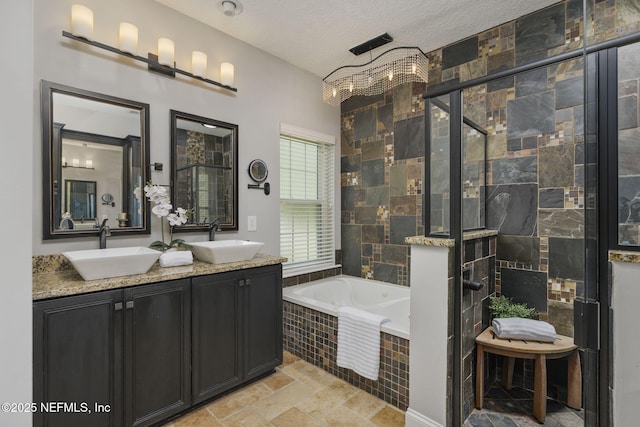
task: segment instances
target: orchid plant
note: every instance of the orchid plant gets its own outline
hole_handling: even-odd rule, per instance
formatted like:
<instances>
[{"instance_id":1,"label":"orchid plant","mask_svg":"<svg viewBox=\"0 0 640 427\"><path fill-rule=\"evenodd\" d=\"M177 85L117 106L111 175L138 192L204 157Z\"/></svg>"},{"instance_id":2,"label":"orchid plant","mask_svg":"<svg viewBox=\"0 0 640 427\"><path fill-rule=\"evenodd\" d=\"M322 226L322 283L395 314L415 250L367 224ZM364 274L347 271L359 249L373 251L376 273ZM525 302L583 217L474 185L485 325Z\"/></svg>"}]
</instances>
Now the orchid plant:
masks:
<instances>
[{"instance_id":1,"label":"orchid plant","mask_svg":"<svg viewBox=\"0 0 640 427\"><path fill-rule=\"evenodd\" d=\"M150 244L150 248L162 251L173 248L190 248L183 239L173 239L173 227L187 223L189 212L185 209L180 207L176 208L174 212L171 211L173 207L168 196L166 187L154 184L150 182L144 187L145 195L153 205L152 209L152 213L162 220L165 216L169 224L169 244L165 243L164 225L164 221L161 222L162 241L156 241Z\"/></svg>"}]
</instances>

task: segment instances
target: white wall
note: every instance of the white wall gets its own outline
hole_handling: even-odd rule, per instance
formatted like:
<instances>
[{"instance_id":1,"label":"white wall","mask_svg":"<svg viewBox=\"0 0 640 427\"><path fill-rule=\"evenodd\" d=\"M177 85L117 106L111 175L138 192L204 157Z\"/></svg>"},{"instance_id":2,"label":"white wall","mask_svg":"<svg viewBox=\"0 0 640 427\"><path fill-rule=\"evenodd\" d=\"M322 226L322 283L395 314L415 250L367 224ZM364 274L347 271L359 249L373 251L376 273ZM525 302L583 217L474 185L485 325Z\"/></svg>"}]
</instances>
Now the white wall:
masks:
<instances>
[{"instance_id":1,"label":"white wall","mask_svg":"<svg viewBox=\"0 0 640 427\"><path fill-rule=\"evenodd\" d=\"M447 377L447 331L449 315L448 308L448 261L450 248L444 247L412 245L410 273L411 293L410 311L411 315L410 340L409 408L406 414L406 427L444 426L446 422L447 401L446 397Z\"/></svg>"},{"instance_id":2,"label":"white wall","mask_svg":"<svg viewBox=\"0 0 640 427\"><path fill-rule=\"evenodd\" d=\"M613 262L612 302L613 316L613 418L615 426L629 426L638 424L637 406L640 401L640 340L640 332L637 319L637 303L640 299L640 284L637 279L640 275L640 264Z\"/></svg>"},{"instance_id":3,"label":"white wall","mask_svg":"<svg viewBox=\"0 0 640 427\"><path fill-rule=\"evenodd\" d=\"M0 79L3 83L2 98L0 105L0 126L2 130L0 164L0 201L5 217L2 229L3 250L0 259L0 269L2 276L0 287L0 334L1 338L0 365L0 402L30 402L32 398L32 355L31 266L31 239L32 231L28 225L32 204L32 174L31 165L33 149L33 84L32 2L28 0L0 2L0 15L4 18L0 30L0 50L4 58L0 70ZM31 416L27 413L16 414L0 411L0 426L31 426Z\"/></svg>"},{"instance_id":4,"label":"white wall","mask_svg":"<svg viewBox=\"0 0 640 427\"><path fill-rule=\"evenodd\" d=\"M69 30L71 4L77 0L34 0L34 95L32 101L34 120L33 157L33 255L51 254L69 250L97 248L98 238L69 239L49 241L42 241L41 184L42 158L39 104L39 83L41 79L150 104L150 123L151 161L165 164L164 172L152 172L152 180L159 184L168 184L170 179L170 133L169 110L173 109L239 124L239 233L218 233L219 239L238 238L265 242L264 253L279 254L279 126L282 122L333 135L339 142L340 128L339 108L324 104L321 99L321 79L151 0L84 0L80 2L94 11L94 39L116 47L119 21L133 22L139 29L139 54L156 53L157 37L170 37L175 43L177 67L190 71L191 50L207 52L210 78L219 81L219 63L228 61L235 65L235 86L239 89L236 94L179 76L174 79L148 72L144 64L62 37L61 30ZM248 190L247 165L255 157L265 160L270 169L269 180L272 190L269 196L255 190ZM134 237L111 237L107 246L123 246L146 245L160 238L160 221L152 217L152 236ZM258 232L246 232L248 215L258 216ZM188 233L180 236L191 241L205 239L205 233ZM340 248L339 215L336 211L336 240ZM340 184L339 168L336 173L337 191ZM339 203L340 192L336 191L336 207Z\"/></svg>"}]
</instances>

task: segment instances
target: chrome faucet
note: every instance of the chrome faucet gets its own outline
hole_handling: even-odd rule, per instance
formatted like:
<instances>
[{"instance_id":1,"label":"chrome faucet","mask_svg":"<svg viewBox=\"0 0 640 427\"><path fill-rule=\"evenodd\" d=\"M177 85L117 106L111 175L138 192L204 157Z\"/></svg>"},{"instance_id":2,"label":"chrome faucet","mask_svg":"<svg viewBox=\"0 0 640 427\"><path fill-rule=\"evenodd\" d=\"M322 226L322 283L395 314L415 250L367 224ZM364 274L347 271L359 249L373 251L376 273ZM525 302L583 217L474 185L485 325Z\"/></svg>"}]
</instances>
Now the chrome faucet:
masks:
<instances>
[{"instance_id":1,"label":"chrome faucet","mask_svg":"<svg viewBox=\"0 0 640 427\"><path fill-rule=\"evenodd\" d=\"M101 249L105 249L106 247L106 238L111 236L110 228L106 224L109 218L105 218L102 222L98 229L99 243L99 248Z\"/></svg>"},{"instance_id":2,"label":"chrome faucet","mask_svg":"<svg viewBox=\"0 0 640 427\"><path fill-rule=\"evenodd\" d=\"M209 241L214 241L215 237L215 232L217 231L221 231L221 229L218 223L220 218L216 218L215 220L208 225L209 233Z\"/></svg>"}]
</instances>

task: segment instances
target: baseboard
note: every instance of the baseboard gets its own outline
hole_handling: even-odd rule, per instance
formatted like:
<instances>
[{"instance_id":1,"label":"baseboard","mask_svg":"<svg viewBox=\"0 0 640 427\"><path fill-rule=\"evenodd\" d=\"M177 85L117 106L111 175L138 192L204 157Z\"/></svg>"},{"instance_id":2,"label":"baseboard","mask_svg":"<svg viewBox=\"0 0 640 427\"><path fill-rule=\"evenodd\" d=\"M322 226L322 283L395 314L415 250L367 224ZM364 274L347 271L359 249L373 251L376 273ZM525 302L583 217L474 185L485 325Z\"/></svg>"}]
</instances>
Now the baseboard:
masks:
<instances>
[{"instance_id":1,"label":"baseboard","mask_svg":"<svg viewBox=\"0 0 640 427\"><path fill-rule=\"evenodd\" d=\"M434 421L422 414L410 408L408 408L405 414L405 427L443 427L443 425L438 423Z\"/></svg>"}]
</instances>

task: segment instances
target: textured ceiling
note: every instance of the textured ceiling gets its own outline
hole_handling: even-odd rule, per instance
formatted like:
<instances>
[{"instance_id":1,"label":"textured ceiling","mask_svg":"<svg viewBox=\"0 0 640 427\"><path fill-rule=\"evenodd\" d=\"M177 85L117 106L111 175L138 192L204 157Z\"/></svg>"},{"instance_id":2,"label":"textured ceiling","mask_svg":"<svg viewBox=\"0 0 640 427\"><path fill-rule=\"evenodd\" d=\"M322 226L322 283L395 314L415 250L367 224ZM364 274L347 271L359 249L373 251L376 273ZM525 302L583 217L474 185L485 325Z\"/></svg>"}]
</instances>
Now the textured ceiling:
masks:
<instances>
[{"instance_id":1,"label":"textured ceiling","mask_svg":"<svg viewBox=\"0 0 640 427\"><path fill-rule=\"evenodd\" d=\"M366 62L371 58L366 54L356 57L347 50L387 31L394 38L394 42L372 51L373 57L390 47L407 46L419 46L425 53L550 5L559 0L322 0L240 0L244 9L241 14L231 17L225 16L218 6L218 0L154 0L160 3L321 77L325 76L338 67Z\"/></svg>"}]
</instances>

